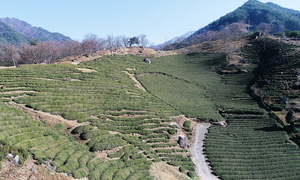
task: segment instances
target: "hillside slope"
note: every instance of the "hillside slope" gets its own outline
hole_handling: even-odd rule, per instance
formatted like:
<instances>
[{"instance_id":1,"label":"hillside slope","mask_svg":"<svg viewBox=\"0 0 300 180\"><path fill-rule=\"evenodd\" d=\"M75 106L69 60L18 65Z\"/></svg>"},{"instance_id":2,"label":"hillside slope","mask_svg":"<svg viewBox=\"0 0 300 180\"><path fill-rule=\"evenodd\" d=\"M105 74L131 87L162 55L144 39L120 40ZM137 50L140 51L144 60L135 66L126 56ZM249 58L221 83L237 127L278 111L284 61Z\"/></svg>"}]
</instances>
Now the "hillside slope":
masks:
<instances>
[{"instance_id":1,"label":"hillside slope","mask_svg":"<svg viewBox=\"0 0 300 180\"><path fill-rule=\"evenodd\" d=\"M6 24L2 22L0 22L0 42L5 43L9 43L14 45L18 45L23 42L26 43L27 43L33 38L31 38L20 33L11 27Z\"/></svg>"},{"instance_id":2,"label":"hillside slope","mask_svg":"<svg viewBox=\"0 0 300 180\"><path fill-rule=\"evenodd\" d=\"M9 26L13 28L20 33L26 36L30 37L34 39L38 39L41 41L69 41L72 39L59 33L53 33L46 30L40 27L37 27L33 26L26 22L20 20L16 18L10 18L6 17L8 18L0 18L0 22L1 21Z\"/></svg>"},{"instance_id":3,"label":"hillside slope","mask_svg":"<svg viewBox=\"0 0 300 180\"><path fill-rule=\"evenodd\" d=\"M299 46L294 45L283 42L275 39L269 38L261 38L254 40L242 48L244 55L250 62L258 64L260 68L258 72L259 78L254 84L252 88L255 93L262 98L263 102L273 110L283 110L291 106L292 100L300 97L299 86L300 61Z\"/></svg>"},{"instance_id":4,"label":"hillside slope","mask_svg":"<svg viewBox=\"0 0 300 180\"><path fill-rule=\"evenodd\" d=\"M72 64L53 64L21 65L12 69L0 69L1 86L0 91L0 122L2 129L0 135L3 146L3 159L9 152L20 155L22 164L30 155L40 164L58 172L65 173L75 178L104 179L171 179L178 180L196 177L198 171L195 167L190 149L194 141L196 125L203 122L221 125L220 121L228 126L210 126L204 145L204 152L215 174L223 179L297 179L299 170L299 148L288 139L287 129L280 126L267 112L260 108L254 98L248 94L247 87L255 77L258 65L254 62L229 65L225 53L220 52L225 48L214 41L200 44L199 48L189 49L183 54L157 57L148 57L152 63L144 63L138 48L126 50L136 55L108 55L89 61ZM2 174L0 178L12 176L12 170ZM269 50L258 54L270 54L266 58L273 57ZM256 41L270 43L262 38ZM221 53L208 53L217 50ZM274 169L283 169L274 173ZM3 170L8 169L5 163ZM258 50L264 50L262 45ZM207 51L200 53L202 49Z\"/></svg>"}]
</instances>

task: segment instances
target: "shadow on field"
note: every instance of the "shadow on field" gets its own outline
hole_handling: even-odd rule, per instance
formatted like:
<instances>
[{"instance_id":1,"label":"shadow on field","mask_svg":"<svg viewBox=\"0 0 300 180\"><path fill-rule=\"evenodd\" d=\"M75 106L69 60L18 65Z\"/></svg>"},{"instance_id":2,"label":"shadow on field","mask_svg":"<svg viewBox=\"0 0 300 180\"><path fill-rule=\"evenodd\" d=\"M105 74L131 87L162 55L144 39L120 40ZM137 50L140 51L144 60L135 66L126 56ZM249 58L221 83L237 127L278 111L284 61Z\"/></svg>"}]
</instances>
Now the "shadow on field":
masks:
<instances>
[{"instance_id":1,"label":"shadow on field","mask_svg":"<svg viewBox=\"0 0 300 180\"><path fill-rule=\"evenodd\" d=\"M225 54L218 54L202 53L190 53L186 55L190 58L200 58L204 60L202 61L200 61L203 65L208 66L225 66L229 63L226 61L226 57Z\"/></svg>"},{"instance_id":2,"label":"shadow on field","mask_svg":"<svg viewBox=\"0 0 300 180\"><path fill-rule=\"evenodd\" d=\"M274 126L259 128L258 128L254 130L261 131L269 132L276 131L287 131L283 128L279 127L275 125Z\"/></svg>"}]
</instances>

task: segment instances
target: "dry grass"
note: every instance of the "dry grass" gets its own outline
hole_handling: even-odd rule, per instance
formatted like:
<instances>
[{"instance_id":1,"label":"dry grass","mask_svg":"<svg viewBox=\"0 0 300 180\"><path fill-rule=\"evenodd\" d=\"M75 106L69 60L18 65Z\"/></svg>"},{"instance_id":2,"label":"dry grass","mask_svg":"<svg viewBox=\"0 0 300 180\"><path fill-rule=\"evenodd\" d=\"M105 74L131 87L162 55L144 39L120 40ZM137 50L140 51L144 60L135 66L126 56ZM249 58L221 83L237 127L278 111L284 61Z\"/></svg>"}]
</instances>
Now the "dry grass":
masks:
<instances>
[{"instance_id":1,"label":"dry grass","mask_svg":"<svg viewBox=\"0 0 300 180\"><path fill-rule=\"evenodd\" d=\"M181 173L178 171L178 167L171 166L169 165L165 162L156 162L151 165L150 173L154 178L154 180L168 180L166 179L173 180L187 180L189 179L186 174Z\"/></svg>"},{"instance_id":2,"label":"dry grass","mask_svg":"<svg viewBox=\"0 0 300 180\"><path fill-rule=\"evenodd\" d=\"M20 167L6 159L5 159L0 163L2 163L2 167L1 171L0 180L51 180L73 180L75 179L71 177L64 174L58 173L56 173L47 167L45 164L41 165L37 165L37 161L32 159L29 159L25 161L24 166Z\"/></svg>"}]
</instances>

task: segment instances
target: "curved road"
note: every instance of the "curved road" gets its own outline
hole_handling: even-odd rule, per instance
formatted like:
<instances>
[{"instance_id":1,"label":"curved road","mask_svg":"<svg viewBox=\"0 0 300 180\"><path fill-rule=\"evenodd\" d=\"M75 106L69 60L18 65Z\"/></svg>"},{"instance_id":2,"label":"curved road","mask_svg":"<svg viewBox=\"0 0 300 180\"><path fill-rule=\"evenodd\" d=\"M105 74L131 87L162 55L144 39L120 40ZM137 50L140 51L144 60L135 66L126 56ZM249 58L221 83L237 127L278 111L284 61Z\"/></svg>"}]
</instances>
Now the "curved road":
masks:
<instances>
[{"instance_id":1,"label":"curved road","mask_svg":"<svg viewBox=\"0 0 300 180\"><path fill-rule=\"evenodd\" d=\"M192 147L192 151L194 156L194 160L196 167L196 169L197 173L201 180L219 180L216 176L211 173L211 170L207 162L206 163L206 158L203 152L203 142L205 138L205 134L207 133L207 130L210 125L211 124L198 124L196 127L196 135L194 143Z\"/></svg>"}]
</instances>

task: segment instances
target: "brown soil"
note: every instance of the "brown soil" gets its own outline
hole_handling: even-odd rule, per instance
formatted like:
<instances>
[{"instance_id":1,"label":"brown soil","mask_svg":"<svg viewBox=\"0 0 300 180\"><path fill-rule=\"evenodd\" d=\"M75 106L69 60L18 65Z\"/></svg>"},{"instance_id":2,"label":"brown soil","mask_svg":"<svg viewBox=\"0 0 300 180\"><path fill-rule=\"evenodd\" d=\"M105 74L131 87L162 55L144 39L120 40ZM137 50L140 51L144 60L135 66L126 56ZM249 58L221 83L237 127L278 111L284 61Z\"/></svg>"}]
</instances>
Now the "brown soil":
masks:
<instances>
[{"instance_id":1,"label":"brown soil","mask_svg":"<svg viewBox=\"0 0 300 180\"><path fill-rule=\"evenodd\" d=\"M156 162L151 165L150 173L154 178L154 180L188 180L189 178L184 174L179 172L178 167L171 166L169 165L165 162Z\"/></svg>"},{"instance_id":2,"label":"brown soil","mask_svg":"<svg viewBox=\"0 0 300 180\"><path fill-rule=\"evenodd\" d=\"M84 68L76 68L76 69L81 71L84 72L88 73L91 72L98 72L96 70Z\"/></svg>"},{"instance_id":3,"label":"brown soil","mask_svg":"<svg viewBox=\"0 0 300 180\"><path fill-rule=\"evenodd\" d=\"M0 69L15 68L17 67L15 66L0 66Z\"/></svg>"},{"instance_id":4,"label":"brown soil","mask_svg":"<svg viewBox=\"0 0 300 180\"><path fill-rule=\"evenodd\" d=\"M73 178L64 174L57 173L51 170L45 165L37 165L37 161L30 159L26 160L23 166L21 167L11 162L7 159L5 159L1 161L2 167L0 176L0 180L51 180L74 180Z\"/></svg>"},{"instance_id":5,"label":"brown soil","mask_svg":"<svg viewBox=\"0 0 300 180\"><path fill-rule=\"evenodd\" d=\"M162 56L178 54L176 51L157 51L149 48L133 47L121 47L123 48L116 49L112 54L120 55L124 55L129 54L135 55L143 57L158 57ZM106 50L101 50L103 51L99 51L96 53L94 53L82 55L76 57L72 56L61 59L56 61L56 63L68 63L72 64L77 65L81 62L93 60L101 57L105 55L111 55L111 52Z\"/></svg>"}]
</instances>

